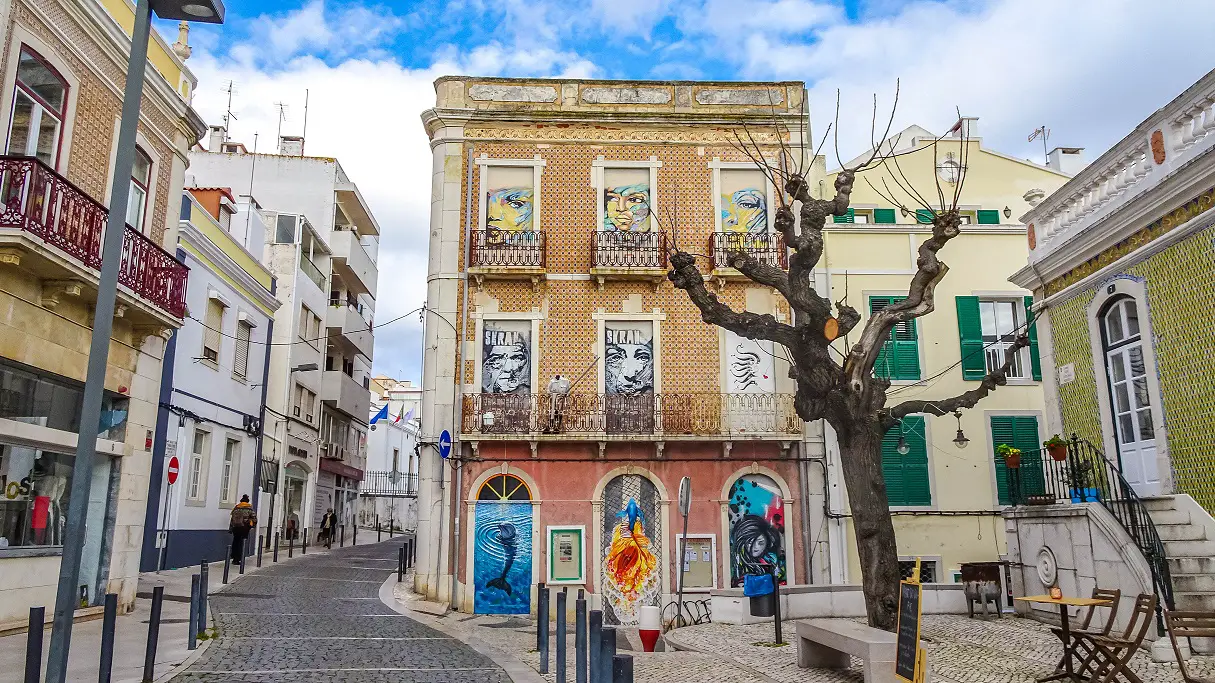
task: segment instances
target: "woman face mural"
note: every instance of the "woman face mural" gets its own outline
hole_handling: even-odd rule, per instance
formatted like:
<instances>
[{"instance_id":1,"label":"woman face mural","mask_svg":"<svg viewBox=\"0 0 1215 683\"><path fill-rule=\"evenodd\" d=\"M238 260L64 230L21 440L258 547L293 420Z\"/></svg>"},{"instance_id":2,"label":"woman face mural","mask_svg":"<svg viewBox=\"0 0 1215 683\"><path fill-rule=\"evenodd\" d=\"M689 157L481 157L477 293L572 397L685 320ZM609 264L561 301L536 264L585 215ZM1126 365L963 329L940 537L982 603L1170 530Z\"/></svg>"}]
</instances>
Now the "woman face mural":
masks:
<instances>
[{"instance_id":1,"label":"woman face mural","mask_svg":"<svg viewBox=\"0 0 1215 683\"><path fill-rule=\"evenodd\" d=\"M743 584L743 576L775 573L778 581L786 583L783 500L779 487L768 477L761 475L747 475L737 480L731 488L728 506L730 524L731 586L736 587Z\"/></svg>"},{"instance_id":2,"label":"woman face mural","mask_svg":"<svg viewBox=\"0 0 1215 683\"><path fill-rule=\"evenodd\" d=\"M502 232L528 232L532 230L533 203L533 190L529 188L504 188L491 190L487 193L487 209L486 224L488 230Z\"/></svg>"},{"instance_id":3,"label":"woman face mural","mask_svg":"<svg viewBox=\"0 0 1215 683\"><path fill-rule=\"evenodd\" d=\"M762 191L753 188L749 188L722 195L722 231L727 232L758 234L766 233L768 227L767 206L767 201Z\"/></svg>"},{"instance_id":4,"label":"woman face mural","mask_svg":"<svg viewBox=\"0 0 1215 683\"><path fill-rule=\"evenodd\" d=\"M649 219L649 186L645 182L606 188L604 194L604 230L620 232L648 232L650 228Z\"/></svg>"}]
</instances>

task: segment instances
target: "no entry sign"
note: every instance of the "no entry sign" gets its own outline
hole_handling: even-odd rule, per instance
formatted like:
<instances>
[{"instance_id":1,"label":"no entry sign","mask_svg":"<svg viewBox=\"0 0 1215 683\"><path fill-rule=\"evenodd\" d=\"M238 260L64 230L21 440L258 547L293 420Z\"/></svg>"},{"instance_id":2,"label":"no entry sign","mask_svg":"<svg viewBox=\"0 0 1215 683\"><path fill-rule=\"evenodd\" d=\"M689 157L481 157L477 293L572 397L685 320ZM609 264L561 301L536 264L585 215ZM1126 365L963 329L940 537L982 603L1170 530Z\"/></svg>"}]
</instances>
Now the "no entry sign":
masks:
<instances>
[{"instance_id":1,"label":"no entry sign","mask_svg":"<svg viewBox=\"0 0 1215 683\"><path fill-rule=\"evenodd\" d=\"M174 456L170 458L167 469L167 480L170 485L174 485L177 480L179 473L179 462L178 457Z\"/></svg>"}]
</instances>

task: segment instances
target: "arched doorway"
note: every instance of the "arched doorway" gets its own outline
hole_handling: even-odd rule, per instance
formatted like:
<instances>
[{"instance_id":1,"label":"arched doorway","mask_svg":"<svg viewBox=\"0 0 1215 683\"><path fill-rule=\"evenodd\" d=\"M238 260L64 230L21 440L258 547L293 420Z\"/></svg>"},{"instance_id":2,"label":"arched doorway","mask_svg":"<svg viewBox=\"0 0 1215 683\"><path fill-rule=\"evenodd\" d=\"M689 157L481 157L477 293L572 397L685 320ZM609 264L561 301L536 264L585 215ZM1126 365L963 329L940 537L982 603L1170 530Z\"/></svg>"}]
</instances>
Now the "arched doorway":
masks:
<instances>
[{"instance_id":1,"label":"arched doorway","mask_svg":"<svg viewBox=\"0 0 1215 683\"><path fill-rule=\"evenodd\" d=\"M1124 477L1140 495L1156 495L1160 493L1161 484L1157 458L1156 432L1153 411L1154 398L1150 386L1138 302L1130 296L1121 296L1110 301L1103 308L1100 315L1101 339L1114 433L1120 466Z\"/></svg>"},{"instance_id":2,"label":"arched doorway","mask_svg":"<svg viewBox=\"0 0 1215 683\"><path fill-rule=\"evenodd\" d=\"M622 474L609 480L603 490L602 522L600 555L602 571L601 580L603 620L609 624L630 625L638 623L638 608L645 605L660 606L662 590L662 547L661 496L654 484L641 474Z\"/></svg>"},{"instance_id":3,"label":"arched doorway","mask_svg":"<svg viewBox=\"0 0 1215 683\"><path fill-rule=\"evenodd\" d=\"M532 576L532 493L524 480L512 474L499 472L486 479L477 490L473 544L474 612L480 614L529 614Z\"/></svg>"},{"instance_id":4,"label":"arched doorway","mask_svg":"<svg viewBox=\"0 0 1215 683\"><path fill-rule=\"evenodd\" d=\"M727 519L729 531L728 557L731 587L742 586L744 576L775 573L778 581L783 584L788 582L786 555L785 510L782 489L775 480L764 474L751 473L740 476L731 486L727 500Z\"/></svg>"}]
</instances>

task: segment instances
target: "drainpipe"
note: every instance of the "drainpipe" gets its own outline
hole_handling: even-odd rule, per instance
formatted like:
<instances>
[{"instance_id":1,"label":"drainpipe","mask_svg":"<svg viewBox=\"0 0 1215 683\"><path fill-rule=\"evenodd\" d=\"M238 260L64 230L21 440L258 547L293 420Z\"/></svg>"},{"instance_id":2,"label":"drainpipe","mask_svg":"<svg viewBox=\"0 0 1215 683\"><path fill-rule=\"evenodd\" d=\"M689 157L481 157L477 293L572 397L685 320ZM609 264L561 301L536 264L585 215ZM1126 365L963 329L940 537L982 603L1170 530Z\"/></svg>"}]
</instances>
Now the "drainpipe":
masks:
<instances>
[{"instance_id":1,"label":"drainpipe","mask_svg":"<svg viewBox=\"0 0 1215 683\"><path fill-rule=\"evenodd\" d=\"M455 467L455 485L451 494L452 520L452 540L449 552L449 566L452 572L450 597L453 610L459 611L456 590L460 554L458 550L460 540L462 469L461 465L463 457L462 433L464 370L463 345L466 339L468 312L469 289L466 275L470 257L472 213L472 186L473 150L470 145L466 152L466 179L464 245L462 278L464 282L462 297L460 335L457 341L457 368L456 375L457 383L453 410L455 414L453 425L453 452L458 455Z\"/></svg>"},{"instance_id":2,"label":"drainpipe","mask_svg":"<svg viewBox=\"0 0 1215 683\"><path fill-rule=\"evenodd\" d=\"M811 533L812 529L809 516L810 504L809 463L805 458L805 442L803 433L803 440L797 444L798 467L799 473L799 493L802 503L799 516L801 521L801 530L803 538L803 549L805 572L805 581L807 585L815 583L813 571L813 553L814 549L811 544L812 537Z\"/></svg>"}]
</instances>

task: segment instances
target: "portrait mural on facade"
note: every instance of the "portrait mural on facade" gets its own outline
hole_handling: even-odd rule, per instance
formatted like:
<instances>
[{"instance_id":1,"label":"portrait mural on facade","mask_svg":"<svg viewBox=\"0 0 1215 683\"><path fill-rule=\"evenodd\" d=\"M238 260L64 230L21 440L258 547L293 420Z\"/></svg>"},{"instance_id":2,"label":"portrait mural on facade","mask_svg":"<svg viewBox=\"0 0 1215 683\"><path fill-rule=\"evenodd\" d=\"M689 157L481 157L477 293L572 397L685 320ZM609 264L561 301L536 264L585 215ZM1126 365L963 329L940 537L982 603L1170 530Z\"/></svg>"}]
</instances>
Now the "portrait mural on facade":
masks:
<instances>
[{"instance_id":1,"label":"portrait mural on facade","mask_svg":"<svg viewBox=\"0 0 1215 683\"><path fill-rule=\"evenodd\" d=\"M633 625L638 623L639 606L659 605L661 597L661 577L660 564L662 535L659 494L653 483L641 475L619 475L606 484L603 495L603 517L601 557L604 623Z\"/></svg>"},{"instance_id":2,"label":"portrait mural on facade","mask_svg":"<svg viewBox=\"0 0 1215 683\"><path fill-rule=\"evenodd\" d=\"M481 502L475 505L475 525L473 554L474 612L480 614L528 614L530 609L532 576L532 504L528 502Z\"/></svg>"},{"instance_id":3,"label":"portrait mural on facade","mask_svg":"<svg viewBox=\"0 0 1215 683\"><path fill-rule=\"evenodd\" d=\"M720 171L721 193L721 228L723 232L731 233L764 234L768 232L769 219L768 212L767 182L762 173L757 170L744 170L724 169Z\"/></svg>"},{"instance_id":4,"label":"portrait mural on facade","mask_svg":"<svg viewBox=\"0 0 1215 683\"><path fill-rule=\"evenodd\" d=\"M649 232L651 228L650 174L649 169L631 169L605 168L603 172L604 178L604 188L602 230L606 232L625 232L636 233Z\"/></svg>"},{"instance_id":5,"label":"portrait mural on facade","mask_svg":"<svg viewBox=\"0 0 1215 683\"><path fill-rule=\"evenodd\" d=\"M533 224L534 206L533 169L529 167L489 167L487 171L485 218L488 244L502 244L511 242L512 237L520 233L531 233L535 228Z\"/></svg>"},{"instance_id":6,"label":"portrait mural on facade","mask_svg":"<svg viewBox=\"0 0 1215 683\"><path fill-rule=\"evenodd\" d=\"M744 575L770 574L775 569L777 578L782 584L786 582L786 560L784 544L785 517L783 500L780 488L771 478L764 475L750 474L739 478L731 487L728 500L729 546L732 587L742 586Z\"/></svg>"},{"instance_id":7,"label":"portrait mural on facade","mask_svg":"<svg viewBox=\"0 0 1215 683\"><path fill-rule=\"evenodd\" d=\"M604 321L604 352L605 392L610 395L635 396L654 394L654 360L653 323L649 321Z\"/></svg>"},{"instance_id":8,"label":"portrait mural on facade","mask_svg":"<svg viewBox=\"0 0 1215 683\"><path fill-rule=\"evenodd\" d=\"M526 394L531 392L532 361L531 321L514 321L486 320L483 325L482 346L481 391L486 394Z\"/></svg>"},{"instance_id":9,"label":"portrait mural on facade","mask_svg":"<svg viewBox=\"0 0 1215 683\"><path fill-rule=\"evenodd\" d=\"M775 376L773 347L772 342L748 339L738 335L731 331L726 331L726 347L727 353L726 364L728 393L775 393Z\"/></svg>"}]
</instances>

